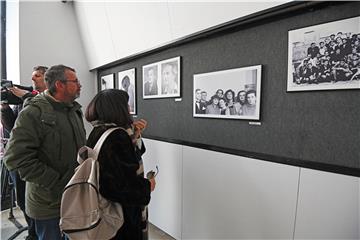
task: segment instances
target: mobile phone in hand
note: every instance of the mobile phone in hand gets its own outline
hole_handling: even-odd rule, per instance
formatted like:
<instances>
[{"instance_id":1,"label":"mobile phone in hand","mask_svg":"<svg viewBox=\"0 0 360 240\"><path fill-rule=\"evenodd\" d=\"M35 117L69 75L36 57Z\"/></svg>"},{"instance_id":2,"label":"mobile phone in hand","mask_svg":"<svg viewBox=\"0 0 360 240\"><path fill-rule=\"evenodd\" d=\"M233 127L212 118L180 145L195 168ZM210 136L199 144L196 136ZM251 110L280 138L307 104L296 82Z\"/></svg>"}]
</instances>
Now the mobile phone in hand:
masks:
<instances>
[{"instance_id":1,"label":"mobile phone in hand","mask_svg":"<svg viewBox=\"0 0 360 240\"><path fill-rule=\"evenodd\" d=\"M147 179L150 179L156 177L156 176L159 172L159 169L157 165L156 167L156 172L152 170L147 173L146 175Z\"/></svg>"}]
</instances>

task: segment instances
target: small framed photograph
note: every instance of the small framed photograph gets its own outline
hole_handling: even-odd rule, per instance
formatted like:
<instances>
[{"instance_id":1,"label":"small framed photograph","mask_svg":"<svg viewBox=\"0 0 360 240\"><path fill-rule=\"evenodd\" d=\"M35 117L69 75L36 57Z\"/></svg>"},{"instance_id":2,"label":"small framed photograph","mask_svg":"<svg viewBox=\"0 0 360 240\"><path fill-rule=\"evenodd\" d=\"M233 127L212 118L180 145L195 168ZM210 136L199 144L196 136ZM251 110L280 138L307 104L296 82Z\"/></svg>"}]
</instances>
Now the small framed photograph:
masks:
<instances>
[{"instance_id":1,"label":"small framed photograph","mask_svg":"<svg viewBox=\"0 0 360 240\"><path fill-rule=\"evenodd\" d=\"M360 17L355 17L294 30L288 31L288 68L287 91L302 91L325 90L348 89L360 89Z\"/></svg>"},{"instance_id":2,"label":"small framed photograph","mask_svg":"<svg viewBox=\"0 0 360 240\"><path fill-rule=\"evenodd\" d=\"M119 86L119 89L123 90L127 92L129 96L129 100L128 102L130 110L130 114L136 114L136 82L135 68L119 72L118 73L118 82L117 86Z\"/></svg>"},{"instance_id":3,"label":"small framed photograph","mask_svg":"<svg viewBox=\"0 0 360 240\"><path fill-rule=\"evenodd\" d=\"M193 83L194 87L193 108L193 117L213 118L234 119L240 119L259 120L260 118L261 69L262 69L261 65L255 65L257 66L252 66L233 69L199 74L194 75Z\"/></svg>"},{"instance_id":4,"label":"small framed photograph","mask_svg":"<svg viewBox=\"0 0 360 240\"><path fill-rule=\"evenodd\" d=\"M114 74L108 74L110 75L101 76L100 79L100 90L110 89L114 88Z\"/></svg>"},{"instance_id":5,"label":"small framed photograph","mask_svg":"<svg viewBox=\"0 0 360 240\"><path fill-rule=\"evenodd\" d=\"M181 56L177 57L150 64L143 66L143 99L156 98L181 97L180 64L180 57Z\"/></svg>"}]
</instances>

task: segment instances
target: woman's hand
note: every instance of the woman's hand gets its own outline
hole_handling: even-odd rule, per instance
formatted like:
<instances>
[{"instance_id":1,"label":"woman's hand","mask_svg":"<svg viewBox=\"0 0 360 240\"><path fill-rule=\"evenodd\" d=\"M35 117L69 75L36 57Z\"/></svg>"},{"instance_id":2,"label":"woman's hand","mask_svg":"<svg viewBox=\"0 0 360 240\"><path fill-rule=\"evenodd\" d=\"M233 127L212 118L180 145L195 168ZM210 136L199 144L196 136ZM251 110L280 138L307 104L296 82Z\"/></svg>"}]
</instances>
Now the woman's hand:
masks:
<instances>
[{"instance_id":1,"label":"woman's hand","mask_svg":"<svg viewBox=\"0 0 360 240\"><path fill-rule=\"evenodd\" d=\"M147 126L147 121L143 119L139 119L141 120L134 121L133 123L135 139L139 138L142 132Z\"/></svg>"},{"instance_id":2,"label":"woman's hand","mask_svg":"<svg viewBox=\"0 0 360 240\"><path fill-rule=\"evenodd\" d=\"M156 181L154 176L153 178L147 179L150 181L151 191L151 192L154 191L156 185Z\"/></svg>"}]
</instances>

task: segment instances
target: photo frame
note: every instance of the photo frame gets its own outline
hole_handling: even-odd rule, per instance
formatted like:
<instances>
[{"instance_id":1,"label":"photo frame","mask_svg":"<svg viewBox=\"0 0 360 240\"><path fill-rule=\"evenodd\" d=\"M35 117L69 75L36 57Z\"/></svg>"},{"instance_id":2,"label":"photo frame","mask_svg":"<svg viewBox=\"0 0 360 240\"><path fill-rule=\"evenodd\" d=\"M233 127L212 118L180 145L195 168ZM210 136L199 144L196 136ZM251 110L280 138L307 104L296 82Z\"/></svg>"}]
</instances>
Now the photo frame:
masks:
<instances>
[{"instance_id":1,"label":"photo frame","mask_svg":"<svg viewBox=\"0 0 360 240\"><path fill-rule=\"evenodd\" d=\"M128 102L130 110L130 114L136 115L136 74L135 68L133 68L128 70L118 72L118 82L117 86L120 87L118 88L127 92L129 96L129 100Z\"/></svg>"},{"instance_id":2,"label":"photo frame","mask_svg":"<svg viewBox=\"0 0 360 240\"><path fill-rule=\"evenodd\" d=\"M345 89L360 89L360 16L326 23L303 28L289 31L288 34L288 67L287 92L296 91L330 90Z\"/></svg>"},{"instance_id":3,"label":"photo frame","mask_svg":"<svg viewBox=\"0 0 360 240\"><path fill-rule=\"evenodd\" d=\"M143 66L143 99L160 98L181 97L181 85L180 62L181 58L179 56L174 58L168 59L154 63Z\"/></svg>"},{"instance_id":4,"label":"photo frame","mask_svg":"<svg viewBox=\"0 0 360 240\"><path fill-rule=\"evenodd\" d=\"M193 117L232 119L239 119L260 120L261 80L261 65L256 65L254 66L244 67L220 71L199 74L195 74L193 78L193 88L194 92L193 99Z\"/></svg>"},{"instance_id":5,"label":"photo frame","mask_svg":"<svg viewBox=\"0 0 360 240\"><path fill-rule=\"evenodd\" d=\"M114 74L107 74L109 75L101 76L100 79L100 84L99 82L100 87L100 91L102 90L109 89L113 89L114 87Z\"/></svg>"}]
</instances>

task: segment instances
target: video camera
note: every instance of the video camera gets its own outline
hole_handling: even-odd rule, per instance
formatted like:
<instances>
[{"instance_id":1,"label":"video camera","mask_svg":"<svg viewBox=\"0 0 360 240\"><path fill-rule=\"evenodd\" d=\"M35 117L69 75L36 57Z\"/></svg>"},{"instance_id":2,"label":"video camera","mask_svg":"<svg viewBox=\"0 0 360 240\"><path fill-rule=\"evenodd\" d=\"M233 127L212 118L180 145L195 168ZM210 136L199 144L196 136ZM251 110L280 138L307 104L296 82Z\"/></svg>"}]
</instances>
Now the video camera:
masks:
<instances>
[{"instance_id":1,"label":"video camera","mask_svg":"<svg viewBox=\"0 0 360 240\"><path fill-rule=\"evenodd\" d=\"M13 84L12 81L2 79L1 82L1 102L4 103L15 105L21 104L23 102L22 98L20 98L13 94L9 89L10 88L15 86L16 87L21 89L26 90L30 92L33 91L33 87L29 87Z\"/></svg>"}]
</instances>

